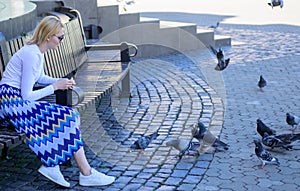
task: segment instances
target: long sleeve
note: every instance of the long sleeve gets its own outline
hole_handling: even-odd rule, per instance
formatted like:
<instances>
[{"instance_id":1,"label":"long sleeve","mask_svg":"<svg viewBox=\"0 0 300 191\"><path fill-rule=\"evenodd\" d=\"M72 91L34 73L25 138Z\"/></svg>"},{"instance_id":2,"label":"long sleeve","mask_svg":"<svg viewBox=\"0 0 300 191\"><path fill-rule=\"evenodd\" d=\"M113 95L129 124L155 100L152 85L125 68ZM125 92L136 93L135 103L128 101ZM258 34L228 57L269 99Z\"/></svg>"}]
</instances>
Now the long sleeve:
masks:
<instances>
[{"instance_id":1,"label":"long sleeve","mask_svg":"<svg viewBox=\"0 0 300 191\"><path fill-rule=\"evenodd\" d=\"M50 76L44 74L44 70L38 80L38 83L48 85L53 83L59 80L61 78L54 78Z\"/></svg>"},{"instance_id":2,"label":"long sleeve","mask_svg":"<svg viewBox=\"0 0 300 191\"><path fill-rule=\"evenodd\" d=\"M58 80L57 79L44 77L40 78L42 82L48 82L44 84L50 84L50 85L38 90L33 90L33 87L36 81L37 76L44 76L43 72L43 61L40 59L44 59L39 56L39 55L34 54L30 54L23 58L22 61L23 65L21 75L21 94L23 99L28 100L37 100L54 93L54 89L51 83L52 83Z\"/></svg>"},{"instance_id":3,"label":"long sleeve","mask_svg":"<svg viewBox=\"0 0 300 191\"><path fill-rule=\"evenodd\" d=\"M54 89L51 84L57 81L59 78L54 78L45 75L44 70L44 54L41 53L37 45L24 45L20 50L16 52L10 60L6 67L1 80L0 84L6 84L21 90L21 94L23 99L32 101L37 100L54 93ZM38 90L33 91L33 87L36 82L42 83L49 86Z\"/></svg>"}]
</instances>

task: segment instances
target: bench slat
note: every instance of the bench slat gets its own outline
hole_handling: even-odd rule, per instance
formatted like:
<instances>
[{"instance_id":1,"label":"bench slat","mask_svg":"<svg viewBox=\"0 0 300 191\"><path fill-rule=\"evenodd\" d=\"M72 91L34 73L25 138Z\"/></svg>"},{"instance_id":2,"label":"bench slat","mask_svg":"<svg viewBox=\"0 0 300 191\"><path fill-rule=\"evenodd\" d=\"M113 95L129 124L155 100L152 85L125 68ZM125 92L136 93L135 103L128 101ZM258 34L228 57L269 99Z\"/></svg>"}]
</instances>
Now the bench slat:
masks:
<instances>
[{"instance_id":1,"label":"bench slat","mask_svg":"<svg viewBox=\"0 0 300 191\"><path fill-rule=\"evenodd\" d=\"M16 144L16 143L20 142L19 137L18 135L8 135L0 134L0 138L3 139L10 139L12 142L12 144Z\"/></svg>"},{"instance_id":2,"label":"bench slat","mask_svg":"<svg viewBox=\"0 0 300 191\"><path fill-rule=\"evenodd\" d=\"M11 147L9 146L13 145L13 143L11 139L4 138L0 138L0 143L4 144L4 148L7 147Z\"/></svg>"}]
</instances>

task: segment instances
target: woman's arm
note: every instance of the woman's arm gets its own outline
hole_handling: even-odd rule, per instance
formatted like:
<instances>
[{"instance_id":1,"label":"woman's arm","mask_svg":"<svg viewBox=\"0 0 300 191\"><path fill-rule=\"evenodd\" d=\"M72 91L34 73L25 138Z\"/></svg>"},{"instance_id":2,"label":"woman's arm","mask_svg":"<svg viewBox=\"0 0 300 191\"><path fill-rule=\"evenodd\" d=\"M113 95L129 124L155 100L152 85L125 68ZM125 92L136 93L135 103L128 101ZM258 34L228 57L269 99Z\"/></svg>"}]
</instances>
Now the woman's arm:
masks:
<instances>
[{"instance_id":1,"label":"woman's arm","mask_svg":"<svg viewBox=\"0 0 300 191\"><path fill-rule=\"evenodd\" d=\"M23 99L32 101L37 100L54 93L54 88L51 84L41 89L33 91L33 87L36 81L34 80L37 79L39 75L40 76L43 71L41 67L39 62L41 62L40 58L36 55L28 55L26 58L22 59L22 64L21 85L21 94Z\"/></svg>"},{"instance_id":2,"label":"woman's arm","mask_svg":"<svg viewBox=\"0 0 300 191\"><path fill-rule=\"evenodd\" d=\"M60 78L54 78L50 76L44 74L44 71L43 71L37 82L40 84L49 85L54 83L58 81Z\"/></svg>"}]
</instances>

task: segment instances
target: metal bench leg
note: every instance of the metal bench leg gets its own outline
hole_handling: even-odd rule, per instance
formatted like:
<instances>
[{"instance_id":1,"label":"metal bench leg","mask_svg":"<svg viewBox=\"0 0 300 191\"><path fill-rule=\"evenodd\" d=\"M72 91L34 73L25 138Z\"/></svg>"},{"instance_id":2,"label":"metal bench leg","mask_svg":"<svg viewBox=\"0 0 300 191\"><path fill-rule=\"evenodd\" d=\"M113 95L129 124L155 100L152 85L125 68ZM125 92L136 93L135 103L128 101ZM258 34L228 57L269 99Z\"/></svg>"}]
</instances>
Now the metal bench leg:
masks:
<instances>
[{"instance_id":1,"label":"metal bench leg","mask_svg":"<svg viewBox=\"0 0 300 191\"><path fill-rule=\"evenodd\" d=\"M122 83L121 86L122 84L121 89L121 95L120 93L121 98L129 98L130 94L130 70L129 70L125 77L123 79L121 83Z\"/></svg>"},{"instance_id":2,"label":"metal bench leg","mask_svg":"<svg viewBox=\"0 0 300 191\"><path fill-rule=\"evenodd\" d=\"M6 147L5 146L2 150L2 159L10 159L8 156L8 148Z\"/></svg>"}]
</instances>

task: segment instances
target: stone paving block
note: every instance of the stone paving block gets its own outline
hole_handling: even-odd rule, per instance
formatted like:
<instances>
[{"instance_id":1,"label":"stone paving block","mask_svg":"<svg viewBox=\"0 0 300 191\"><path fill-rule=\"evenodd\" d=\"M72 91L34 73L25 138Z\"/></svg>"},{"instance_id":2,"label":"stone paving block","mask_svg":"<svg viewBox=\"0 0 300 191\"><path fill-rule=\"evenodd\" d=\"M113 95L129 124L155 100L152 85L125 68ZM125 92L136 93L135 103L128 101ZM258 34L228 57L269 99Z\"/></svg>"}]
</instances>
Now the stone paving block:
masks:
<instances>
[{"instance_id":1,"label":"stone paving block","mask_svg":"<svg viewBox=\"0 0 300 191\"><path fill-rule=\"evenodd\" d=\"M177 177L170 177L163 183L166 185L176 186L180 184L178 183L180 183L182 179Z\"/></svg>"},{"instance_id":2,"label":"stone paving block","mask_svg":"<svg viewBox=\"0 0 300 191\"><path fill-rule=\"evenodd\" d=\"M196 188L197 190L206 191L216 191L221 189L216 186L203 184L199 184L199 186L198 184Z\"/></svg>"},{"instance_id":3,"label":"stone paving block","mask_svg":"<svg viewBox=\"0 0 300 191\"><path fill-rule=\"evenodd\" d=\"M148 182L143 186L148 187L152 187L153 191L154 190L160 187L162 185L160 183Z\"/></svg>"},{"instance_id":4,"label":"stone paving block","mask_svg":"<svg viewBox=\"0 0 300 191\"><path fill-rule=\"evenodd\" d=\"M126 191L139 190L142 185L140 184L135 183L133 184L132 182L131 184L127 184L122 190Z\"/></svg>"},{"instance_id":5,"label":"stone paving block","mask_svg":"<svg viewBox=\"0 0 300 191\"><path fill-rule=\"evenodd\" d=\"M176 189L179 190L187 191L191 191L195 190L195 184L182 184Z\"/></svg>"},{"instance_id":6,"label":"stone paving block","mask_svg":"<svg viewBox=\"0 0 300 191\"><path fill-rule=\"evenodd\" d=\"M201 179L200 178L199 176L193 175L188 175L188 177L187 175L183 181L183 183L191 184L195 184L199 183Z\"/></svg>"},{"instance_id":7,"label":"stone paving block","mask_svg":"<svg viewBox=\"0 0 300 191\"><path fill-rule=\"evenodd\" d=\"M175 167L175 169L186 169L184 170L189 169L193 167L193 164L191 163L186 162L182 161L181 161L178 163L177 164Z\"/></svg>"},{"instance_id":8,"label":"stone paving block","mask_svg":"<svg viewBox=\"0 0 300 191\"><path fill-rule=\"evenodd\" d=\"M171 175L173 177L186 177L188 173L188 170L177 170L175 169Z\"/></svg>"},{"instance_id":9,"label":"stone paving block","mask_svg":"<svg viewBox=\"0 0 300 191\"><path fill-rule=\"evenodd\" d=\"M171 186L163 185L161 186L155 190L159 191L175 191L176 189L176 187L175 186Z\"/></svg>"}]
</instances>

